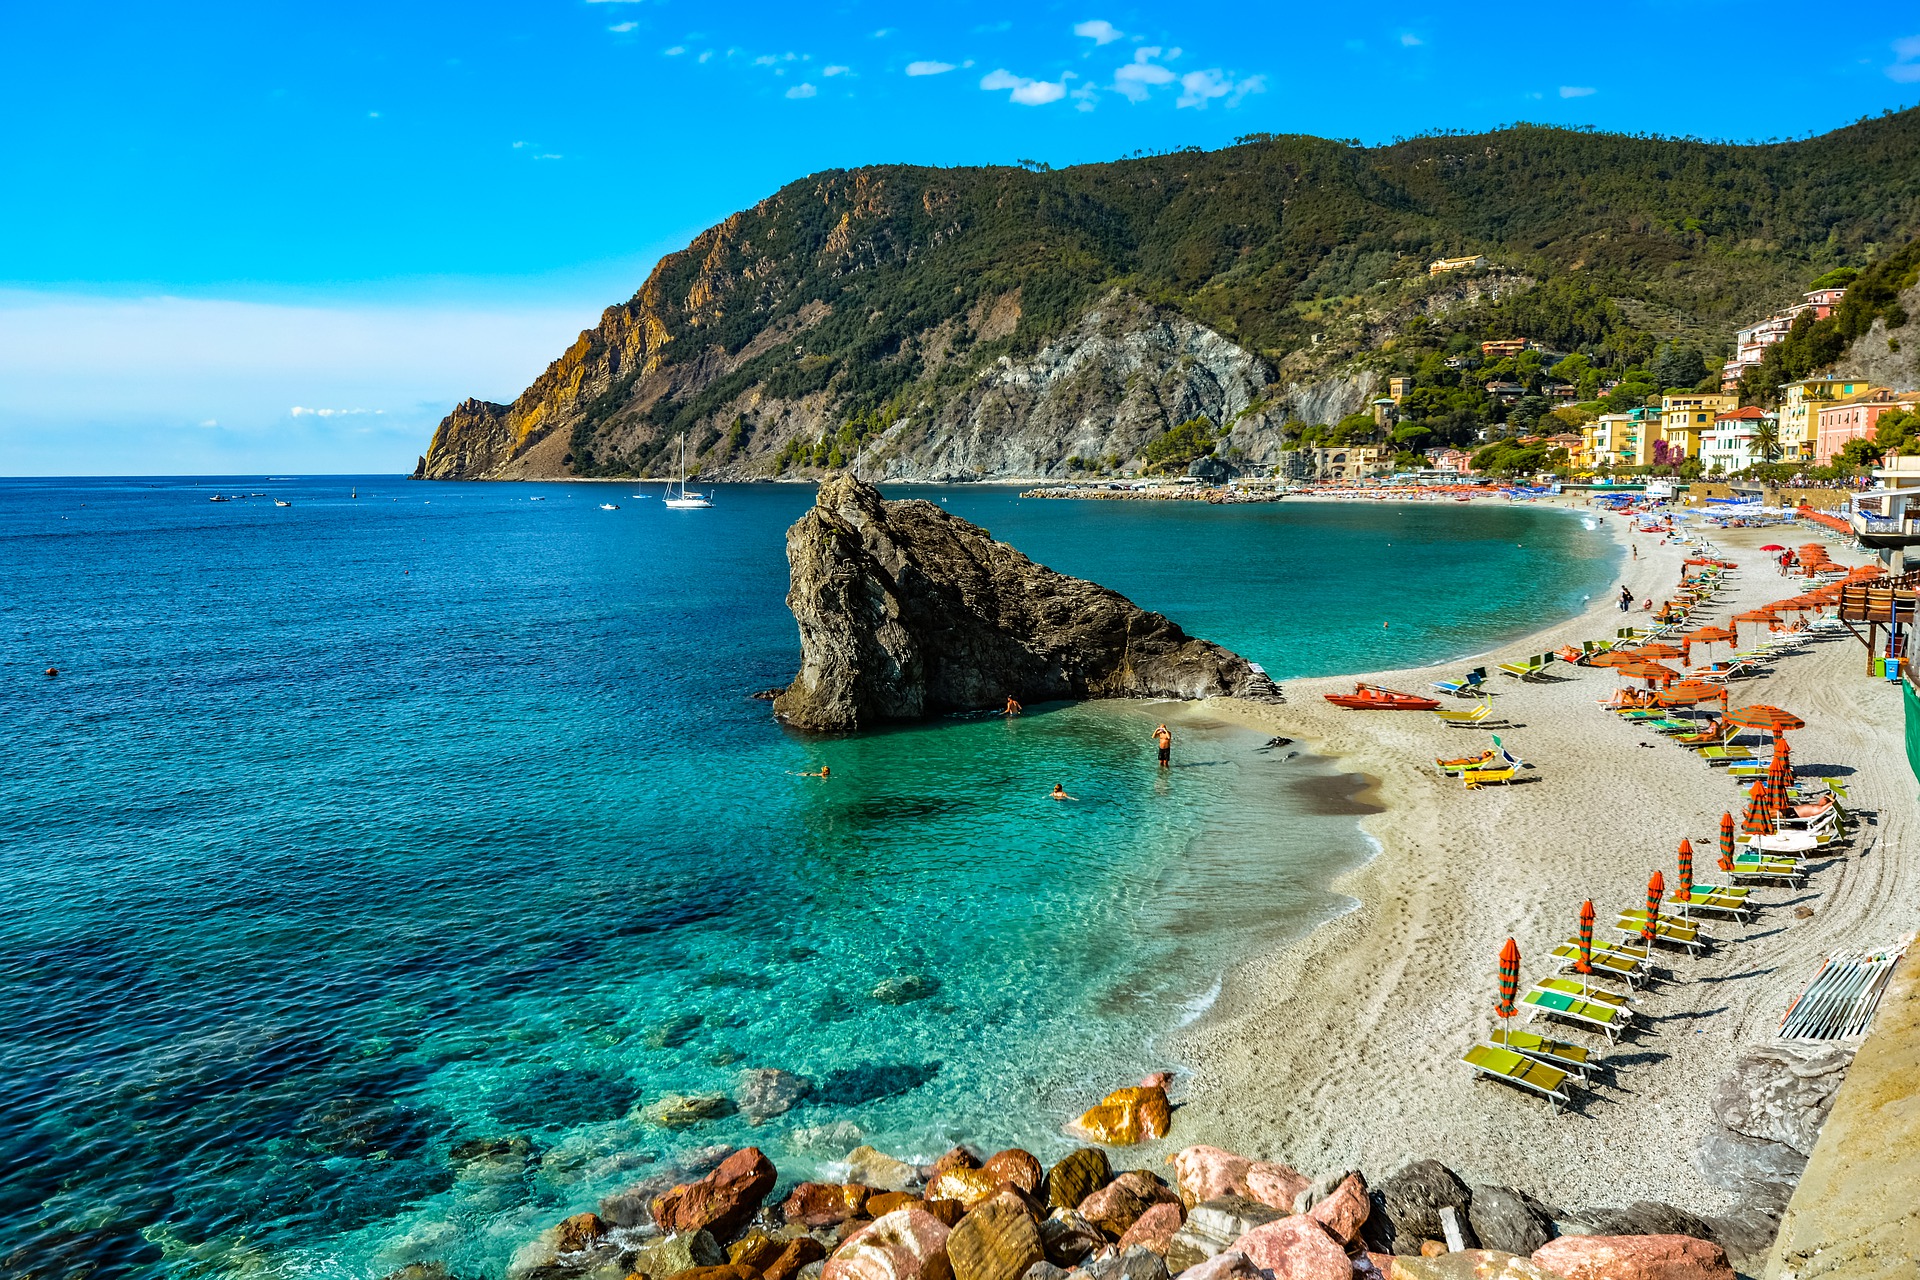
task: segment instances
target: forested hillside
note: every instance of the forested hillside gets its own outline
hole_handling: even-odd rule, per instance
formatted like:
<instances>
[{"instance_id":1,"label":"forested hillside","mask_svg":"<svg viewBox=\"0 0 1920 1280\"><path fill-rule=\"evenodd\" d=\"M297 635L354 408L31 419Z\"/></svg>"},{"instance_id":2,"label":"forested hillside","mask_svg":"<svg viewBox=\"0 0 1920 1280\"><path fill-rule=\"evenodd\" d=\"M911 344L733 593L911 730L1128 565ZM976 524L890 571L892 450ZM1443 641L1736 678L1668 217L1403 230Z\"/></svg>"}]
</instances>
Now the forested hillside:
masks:
<instances>
[{"instance_id":1,"label":"forested hillside","mask_svg":"<svg viewBox=\"0 0 1920 1280\"><path fill-rule=\"evenodd\" d=\"M1172 428L1197 420L1256 455L1298 424L1331 423L1362 408L1383 374L1488 336L1528 336L1599 371L1647 365L1664 344L1715 360L1735 327L1789 300L1831 267L1866 266L1901 249L1920 226L1920 112L1908 110L1795 143L1743 146L1523 126L1484 135L1424 137L1374 149L1303 136L1258 136L1215 152L1192 151L1063 169L877 167L817 174L791 184L664 259L632 300L614 307L510 407L469 400L443 423L421 470L428 476L657 475L671 440L683 431L706 472L745 477L844 464L878 477L1061 473L1070 458L1126 465ZM1486 271L1428 277L1432 258L1479 253L1491 260ZM1440 394L1426 410L1442 438L1468 409Z\"/></svg>"}]
</instances>

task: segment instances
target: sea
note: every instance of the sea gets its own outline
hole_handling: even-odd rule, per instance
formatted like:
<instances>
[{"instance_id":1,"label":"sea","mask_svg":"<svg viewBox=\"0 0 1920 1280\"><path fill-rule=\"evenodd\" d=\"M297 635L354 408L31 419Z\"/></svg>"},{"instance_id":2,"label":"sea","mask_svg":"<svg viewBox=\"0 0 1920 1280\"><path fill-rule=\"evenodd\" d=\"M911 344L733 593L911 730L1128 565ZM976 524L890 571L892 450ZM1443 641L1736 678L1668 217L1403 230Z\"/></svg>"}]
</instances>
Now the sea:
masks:
<instances>
[{"instance_id":1,"label":"sea","mask_svg":"<svg viewBox=\"0 0 1920 1280\"><path fill-rule=\"evenodd\" d=\"M0 480L0 1026L0 1275L384 1277L413 1262L484 1280L544 1226L719 1145L759 1145L790 1181L823 1174L860 1143L925 1161L957 1142L1064 1154L1063 1120L1165 1061L1164 1036L1202 1014L1234 961L1295 938L1348 907L1328 884L1367 857L1365 781L1305 752L1173 703L1054 704L837 738L785 731L753 693L784 682L798 665L782 536L813 496L806 486L721 486L709 511L666 510L656 484L431 484L388 477ZM1002 487L891 489L938 503L1060 571L1097 580L1290 678L1463 658L1570 613L1613 585L1618 551L1590 517L1524 504L1208 504L1032 500ZM746 1071L804 1076L805 1098L779 1116L728 1114ZM1175 727L1174 768L1155 767L1150 732L1161 718ZM666 1123L676 1097L708 1097L696 1123Z\"/></svg>"}]
</instances>

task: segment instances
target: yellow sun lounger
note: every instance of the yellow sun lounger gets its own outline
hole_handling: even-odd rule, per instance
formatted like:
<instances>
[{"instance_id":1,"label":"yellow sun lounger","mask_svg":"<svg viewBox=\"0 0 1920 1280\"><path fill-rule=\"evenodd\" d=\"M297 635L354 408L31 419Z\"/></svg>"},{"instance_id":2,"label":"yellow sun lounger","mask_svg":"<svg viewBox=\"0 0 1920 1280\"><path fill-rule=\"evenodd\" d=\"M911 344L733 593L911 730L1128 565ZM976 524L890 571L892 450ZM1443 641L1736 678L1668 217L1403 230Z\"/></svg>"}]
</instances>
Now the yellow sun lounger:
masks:
<instances>
[{"instance_id":1,"label":"yellow sun lounger","mask_svg":"<svg viewBox=\"0 0 1920 1280\"><path fill-rule=\"evenodd\" d=\"M1648 978L1641 958L1612 951L1600 945L1592 947L1590 962L1596 976L1625 981L1631 987L1636 987ZM1553 950L1552 955L1560 961L1559 970L1563 973L1571 972L1574 964L1578 962L1579 952L1577 942L1571 940Z\"/></svg>"},{"instance_id":2,"label":"yellow sun lounger","mask_svg":"<svg viewBox=\"0 0 1920 1280\"><path fill-rule=\"evenodd\" d=\"M1633 997L1582 983L1578 978L1552 977L1536 981L1534 991L1554 991L1597 1003L1609 1005L1626 1010L1630 1004Z\"/></svg>"},{"instance_id":3,"label":"yellow sun lounger","mask_svg":"<svg viewBox=\"0 0 1920 1280\"><path fill-rule=\"evenodd\" d=\"M1550 1112L1556 1114L1559 1106L1571 1104L1563 1088L1569 1076L1567 1072L1510 1050L1489 1044L1475 1044L1460 1060L1479 1074L1513 1085L1544 1097L1548 1101Z\"/></svg>"},{"instance_id":4,"label":"yellow sun lounger","mask_svg":"<svg viewBox=\"0 0 1920 1280\"><path fill-rule=\"evenodd\" d=\"M1516 771L1511 767L1499 769L1472 769L1464 771L1460 775L1467 789L1475 789L1483 785L1511 783Z\"/></svg>"},{"instance_id":5,"label":"yellow sun lounger","mask_svg":"<svg viewBox=\"0 0 1920 1280\"><path fill-rule=\"evenodd\" d=\"M1492 704L1490 699L1479 699L1471 710L1465 711L1435 708L1431 711L1442 723L1457 726L1469 726L1487 723L1493 719Z\"/></svg>"},{"instance_id":6,"label":"yellow sun lounger","mask_svg":"<svg viewBox=\"0 0 1920 1280\"><path fill-rule=\"evenodd\" d=\"M1616 1005L1584 1000L1564 992L1536 988L1526 994L1521 1003L1527 1006L1529 1018L1541 1015L1560 1019L1606 1035L1611 1043L1632 1020L1629 1011Z\"/></svg>"},{"instance_id":7,"label":"yellow sun lounger","mask_svg":"<svg viewBox=\"0 0 1920 1280\"><path fill-rule=\"evenodd\" d=\"M1697 955L1704 949L1706 939L1702 936L1696 923L1662 913L1656 923L1655 940L1685 947L1691 953ZM1647 918L1647 912L1639 907L1621 912L1615 926L1617 931L1629 937L1639 937Z\"/></svg>"},{"instance_id":8,"label":"yellow sun lounger","mask_svg":"<svg viewBox=\"0 0 1920 1280\"><path fill-rule=\"evenodd\" d=\"M1684 901L1676 894L1669 896L1671 906L1689 911L1704 911L1731 916L1744 922L1751 917L1753 906L1746 900L1750 890L1726 886L1696 886Z\"/></svg>"},{"instance_id":9,"label":"yellow sun lounger","mask_svg":"<svg viewBox=\"0 0 1920 1280\"><path fill-rule=\"evenodd\" d=\"M1590 1050L1583 1046L1542 1036L1536 1033L1509 1028L1494 1031L1489 1041L1494 1047L1512 1050L1564 1071L1583 1084L1587 1083L1587 1072L1597 1064Z\"/></svg>"}]
</instances>

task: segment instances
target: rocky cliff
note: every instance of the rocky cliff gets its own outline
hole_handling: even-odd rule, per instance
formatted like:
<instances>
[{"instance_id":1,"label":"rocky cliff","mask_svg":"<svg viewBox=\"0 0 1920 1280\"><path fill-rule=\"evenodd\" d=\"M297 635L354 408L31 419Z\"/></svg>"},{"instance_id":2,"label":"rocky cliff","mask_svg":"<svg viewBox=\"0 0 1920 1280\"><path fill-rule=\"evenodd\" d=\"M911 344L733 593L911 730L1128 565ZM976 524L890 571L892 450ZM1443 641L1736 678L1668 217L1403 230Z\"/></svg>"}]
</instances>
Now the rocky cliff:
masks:
<instances>
[{"instance_id":1,"label":"rocky cliff","mask_svg":"<svg viewBox=\"0 0 1920 1280\"><path fill-rule=\"evenodd\" d=\"M801 631L802 663L798 677L774 702L775 713L798 728L848 730L953 711L998 708L1009 694L1024 702L1065 698L1222 696L1243 692L1259 680L1247 661L1211 643L1189 637L1177 625L1112 591L1040 566L980 528L922 500L887 502L869 484L842 474L822 483L814 506L787 533L792 585L787 600Z\"/></svg>"}]
</instances>

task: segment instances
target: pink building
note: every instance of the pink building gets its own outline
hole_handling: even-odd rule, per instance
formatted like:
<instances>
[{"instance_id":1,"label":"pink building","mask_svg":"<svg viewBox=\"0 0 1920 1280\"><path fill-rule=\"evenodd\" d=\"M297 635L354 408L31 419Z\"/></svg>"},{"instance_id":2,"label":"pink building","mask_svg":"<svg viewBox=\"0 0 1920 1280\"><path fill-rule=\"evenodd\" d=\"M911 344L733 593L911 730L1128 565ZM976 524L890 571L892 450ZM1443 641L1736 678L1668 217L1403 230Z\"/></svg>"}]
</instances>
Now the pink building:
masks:
<instances>
[{"instance_id":1,"label":"pink building","mask_svg":"<svg viewBox=\"0 0 1920 1280\"><path fill-rule=\"evenodd\" d=\"M1737 332L1735 336L1733 357L1723 365L1722 390L1731 390L1747 372L1759 366L1766 348L1785 340L1797 316L1811 309L1815 320L1826 319L1847 290L1843 287L1814 290L1803 295L1804 300Z\"/></svg>"},{"instance_id":2,"label":"pink building","mask_svg":"<svg viewBox=\"0 0 1920 1280\"><path fill-rule=\"evenodd\" d=\"M1879 419L1892 409L1912 410L1917 398L1911 394L1899 399L1888 390L1878 389L1850 401L1821 408L1818 413L1814 460L1817 465L1828 465L1851 440L1872 438L1877 430Z\"/></svg>"}]
</instances>

